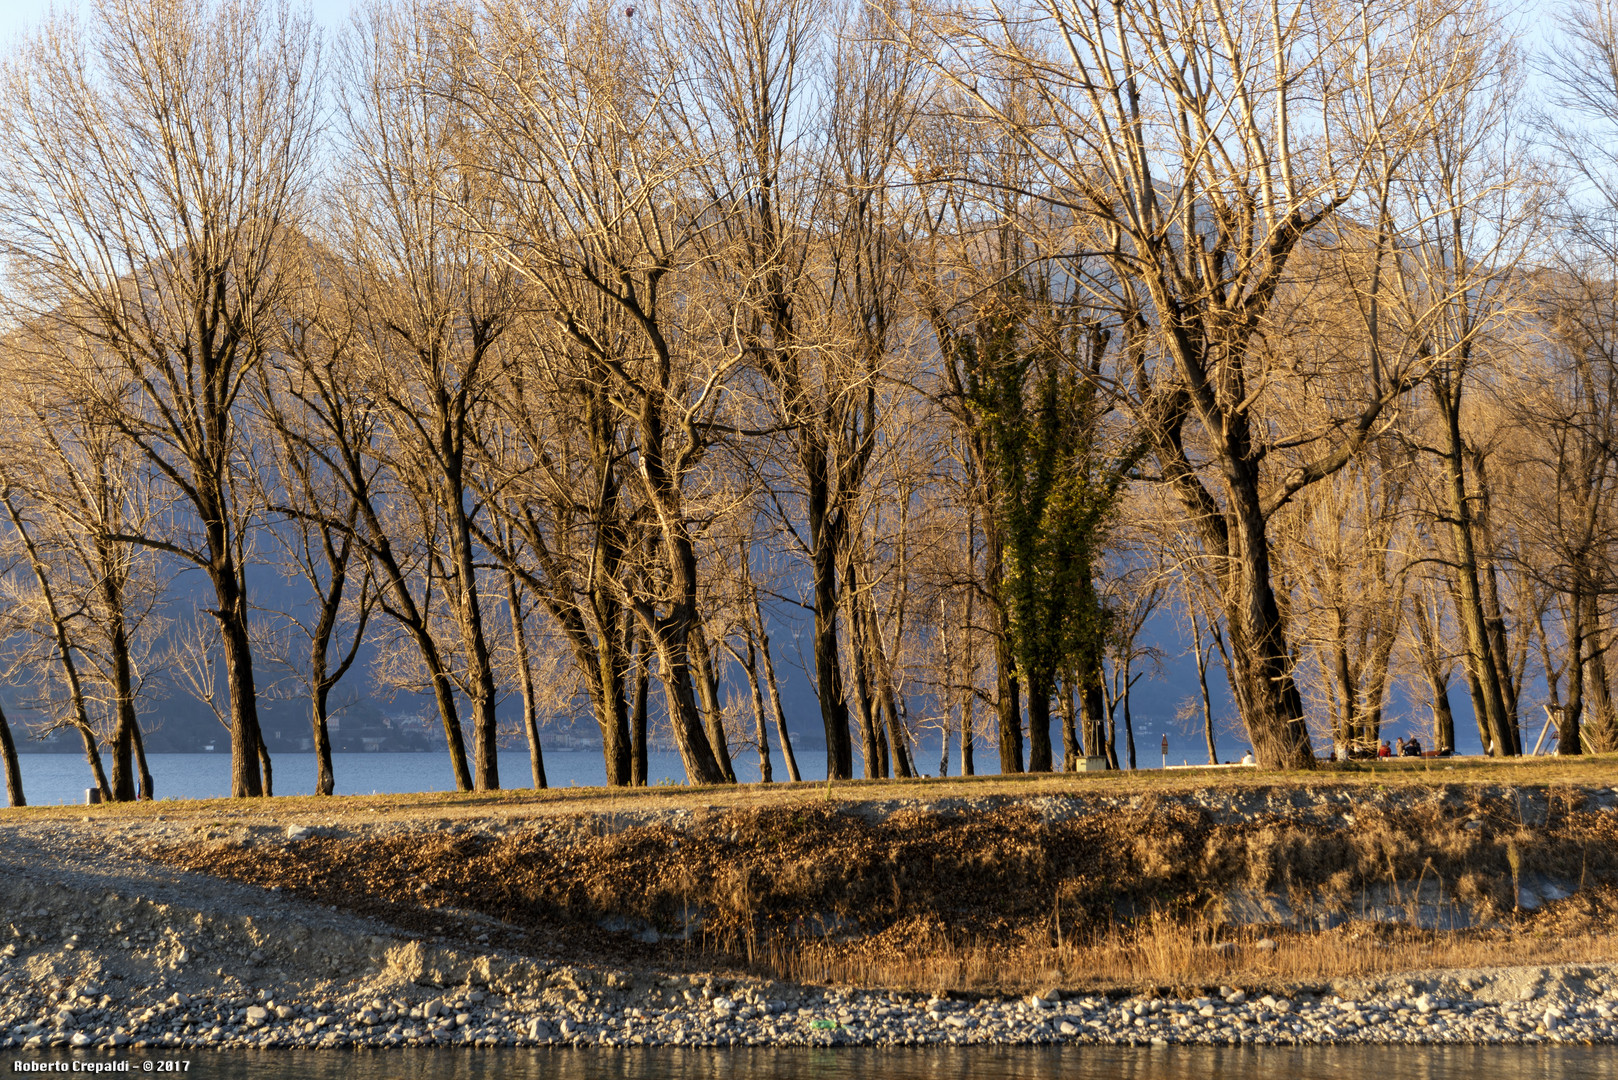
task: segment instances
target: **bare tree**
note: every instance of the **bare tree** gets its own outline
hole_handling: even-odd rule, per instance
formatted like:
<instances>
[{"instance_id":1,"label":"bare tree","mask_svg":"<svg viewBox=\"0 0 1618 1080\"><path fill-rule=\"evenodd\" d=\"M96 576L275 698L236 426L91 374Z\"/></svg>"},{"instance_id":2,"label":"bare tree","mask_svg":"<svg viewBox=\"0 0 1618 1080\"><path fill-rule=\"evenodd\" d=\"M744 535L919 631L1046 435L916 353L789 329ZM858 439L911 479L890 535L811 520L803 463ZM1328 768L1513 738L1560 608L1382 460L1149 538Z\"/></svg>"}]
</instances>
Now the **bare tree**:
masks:
<instances>
[{"instance_id":1,"label":"bare tree","mask_svg":"<svg viewBox=\"0 0 1618 1080\"><path fill-rule=\"evenodd\" d=\"M477 463L475 448L487 397L504 361L500 346L518 298L506 263L487 256L468 220L485 200L479 173L464 166L456 112L432 81L439 76L432 22L419 9L377 6L363 16L346 58L351 69L342 112L353 174L344 226L363 329L356 343L363 352L369 394L379 411L383 437L377 444L396 483L411 493L397 508L431 514L435 521L414 523L418 537L436 536L443 547L428 552L427 571L440 577L443 599L459 639L461 689L471 703L473 785L476 790L498 789L496 688L475 531L481 509L470 473Z\"/></svg>"},{"instance_id":2,"label":"bare tree","mask_svg":"<svg viewBox=\"0 0 1618 1080\"><path fill-rule=\"evenodd\" d=\"M102 389L94 411L135 445L175 494L174 529L137 538L205 571L215 594L213 609L228 675L233 796L260 795L258 720L245 573L255 509L246 475L254 468L238 411L281 290L280 240L297 216L315 135L318 37L307 20L261 2L104 0L87 31L58 18L14 54L4 68L6 112L1 139L8 166L0 186L0 244L22 272L19 302L66 339L95 342L88 355L104 368L84 384Z\"/></svg>"},{"instance_id":3,"label":"bare tree","mask_svg":"<svg viewBox=\"0 0 1618 1080\"><path fill-rule=\"evenodd\" d=\"M1306 767L1313 757L1270 563L1269 522L1298 492L1342 467L1375 429L1386 408L1411 388L1416 370L1364 365L1359 390L1322 425L1304 430L1270 411L1270 389L1280 374L1266 345L1273 300L1301 243L1363 196L1363 179L1380 155L1400 159L1419 138L1434 103L1464 88L1441 78L1417 87L1408 73L1435 71L1433 49L1463 47L1469 31L1483 31L1483 16L1466 7L1383 5L1354 11L1309 0L1268 11L1173 2L1149 7L1053 0L990 12L951 9L931 19L934 40L921 42L976 116L997 126L1038 169L1023 191L1075 225L1058 252L1089 254L1095 268L1075 261L1072 272L1136 335L1117 382L1185 513L1220 568L1218 579L1241 712L1262 765ZM1030 90L1036 107L1023 113L1005 108L1010 84ZM1283 472L1272 465L1272 450L1291 449Z\"/></svg>"},{"instance_id":4,"label":"bare tree","mask_svg":"<svg viewBox=\"0 0 1618 1080\"><path fill-rule=\"evenodd\" d=\"M62 369L41 380L25 361L8 372L12 393L5 405L8 442L0 472L7 515L33 569L35 595L53 626L55 665L67 690L71 714L112 751L108 797L119 801L151 796L151 778L145 763L137 711L145 649L151 639L148 619L168 585L160 569L161 557L127 538L149 532L166 507L151 498L151 485L136 450L111 426L84 413L82 388L64 380ZM41 342L30 342L13 356L24 361L49 351ZM11 342L20 346L31 337L20 331Z\"/></svg>"},{"instance_id":5,"label":"bare tree","mask_svg":"<svg viewBox=\"0 0 1618 1080\"><path fill-rule=\"evenodd\" d=\"M680 140L662 88L671 77L673 59L639 23L602 10L501 6L488 9L485 20L456 27L455 92L467 108L491 182L502 185L503 220L488 238L533 289L573 353L587 361L585 378L601 377L604 402L632 431L625 478L658 538L657 577L610 578L656 651L670 722L691 781L720 783L728 777L718 716L698 697L701 656L695 479L718 426L726 379L741 363L734 350L705 348L714 340L690 278L693 239L706 225L707 208L685 199L691 149ZM656 587L645 593L628 588L636 580Z\"/></svg>"},{"instance_id":6,"label":"bare tree","mask_svg":"<svg viewBox=\"0 0 1618 1080\"><path fill-rule=\"evenodd\" d=\"M275 466L287 516L271 531L285 555L284 573L307 583L314 602L309 616L290 611L279 613L285 625L304 641L301 656L285 658L285 666L303 686L310 702L312 741L317 767L315 794L332 795L335 789L329 726L331 693L357 660L376 601L374 584L357 540L359 501L326 471L323 460L291 434L292 427L284 422L273 424L269 433L278 444ZM350 578L359 574L357 594ZM305 352L305 342L296 351Z\"/></svg>"}]
</instances>

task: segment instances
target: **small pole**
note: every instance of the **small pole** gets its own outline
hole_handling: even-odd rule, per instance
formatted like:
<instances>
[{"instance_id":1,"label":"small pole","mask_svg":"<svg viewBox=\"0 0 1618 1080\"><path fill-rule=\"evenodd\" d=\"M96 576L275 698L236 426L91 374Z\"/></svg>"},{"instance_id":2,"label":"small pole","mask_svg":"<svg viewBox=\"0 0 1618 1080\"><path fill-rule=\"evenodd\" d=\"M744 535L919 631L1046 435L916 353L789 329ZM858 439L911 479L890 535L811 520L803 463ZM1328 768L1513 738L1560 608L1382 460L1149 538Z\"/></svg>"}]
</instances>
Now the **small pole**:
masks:
<instances>
[{"instance_id":1,"label":"small pole","mask_svg":"<svg viewBox=\"0 0 1618 1080\"><path fill-rule=\"evenodd\" d=\"M1167 755L1169 751L1169 742L1168 737L1165 732L1162 737L1161 744L1161 750L1163 763L1163 767L1166 771L1167 765Z\"/></svg>"}]
</instances>

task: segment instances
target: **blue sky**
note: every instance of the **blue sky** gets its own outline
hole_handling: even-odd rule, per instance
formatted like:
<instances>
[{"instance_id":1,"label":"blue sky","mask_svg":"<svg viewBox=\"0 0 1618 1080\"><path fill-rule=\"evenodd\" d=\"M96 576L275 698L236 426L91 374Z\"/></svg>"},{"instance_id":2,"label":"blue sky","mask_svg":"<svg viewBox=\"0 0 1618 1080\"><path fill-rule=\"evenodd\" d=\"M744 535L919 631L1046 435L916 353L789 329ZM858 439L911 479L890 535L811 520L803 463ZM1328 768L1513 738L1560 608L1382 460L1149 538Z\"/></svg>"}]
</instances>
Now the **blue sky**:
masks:
<instances>
[{"instance_id":1,"label":"blue sky","mask_svg":"<svg viewBox=\"0 0 1618 1080\"><path fill-rule=\"evenodd\" d=\"M9 45L19 33L27 32L42 22L51 8L88 10L90 4L74 0L0 0L0 46ZM352 5L351 0L322 0L308 5L292 5L296 7L305 6L314 14L315 18L329 30L335 29L345 24Z\"/></svg>"}]
</instances>

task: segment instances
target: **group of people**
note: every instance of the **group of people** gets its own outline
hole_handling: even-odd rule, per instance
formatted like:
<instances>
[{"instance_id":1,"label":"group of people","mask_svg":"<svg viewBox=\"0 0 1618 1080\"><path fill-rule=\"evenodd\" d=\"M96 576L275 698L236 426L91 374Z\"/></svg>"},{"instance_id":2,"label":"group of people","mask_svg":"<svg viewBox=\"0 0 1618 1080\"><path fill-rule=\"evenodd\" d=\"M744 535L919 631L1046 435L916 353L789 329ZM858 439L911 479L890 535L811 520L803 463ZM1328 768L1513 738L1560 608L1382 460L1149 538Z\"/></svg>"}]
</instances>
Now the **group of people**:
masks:
<instances>
[{"instance_id":1,"label":"group of people","mask_svg":"<svg viewBox=\"0 0 1618 1080\"><path fill-rule=\"evenodd\" d=\"M1387 740L1382 740L1379 747L1377 757L1382 758L1395 756L1406 757L1421 757L1423 753L1420 742L1416 737L1412 736L1408 741L1400 736L1397 741L1397 748L1391 747Z\"/></svg>"},{"instance_id":2,"label":"group of people","mask_svg":"<svg viewBox=\"0 0 1618 1080\"><path fill-rule=\"evenodd\" d=\"M1408 739L1399 736L1396 747L1384 739L1378 742L1368 741L1337 745L1335 757L1340 761L1398 757L1422 757L1424 752L1420 742L1415 736ZM1441 752L1438 756L1448 756Z\"/></svg>"}]
</instances>

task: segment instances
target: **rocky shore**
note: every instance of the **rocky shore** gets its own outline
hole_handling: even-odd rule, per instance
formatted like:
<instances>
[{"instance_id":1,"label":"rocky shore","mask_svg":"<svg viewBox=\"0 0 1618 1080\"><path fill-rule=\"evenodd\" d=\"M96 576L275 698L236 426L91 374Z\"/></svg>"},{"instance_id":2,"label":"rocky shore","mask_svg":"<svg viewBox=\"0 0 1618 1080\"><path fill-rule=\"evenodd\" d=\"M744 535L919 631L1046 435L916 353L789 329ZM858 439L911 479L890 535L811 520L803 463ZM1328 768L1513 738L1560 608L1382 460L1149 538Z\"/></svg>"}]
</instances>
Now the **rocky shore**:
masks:
<instances>
[{"instance_id":1,"label":"rocky shore","mask_svg":"<svg viewBox=\"0 0 1618 1080\"><path fill-rule=\"evenodd\" d=\"M612 948L568 950L581 924L559 924L548 937L441 899L414 908L426 925L315 902L308 896L178 868L159 854L211 846L268 861L319 838L471 833L497 848L503 835L541 835L558 851L646 828L674 828L665 820L501 816L420 822L239 820L218 809L204 813L0 818L0 1049L86 1048L537 1046L758 1046L1042 1044L1201 1045L1618 1043L1618 966L1608 962L1413 972L1318 982L1246 981L1239 985L1097 991L1051 985L1030 994L927 993L803 985L674 963L673 939L631 919L584 925ZM1522 840L1573 805L1599 824L1618 811L1614 791L1604 787L1551 800L1530 791L1487 801L1507 805ZM686 822L676 813L676 844L746 843L745 824L721 814ZM1237 798L1211 790L1184 798L1228 819L1280 805L1275 794ZM1323 820L1348 813L1344 795L1301 793L1290 813ZM1458 836L1480 835L1477 798L1433 793L1419 799L1452 801ZM1364 905L1361 917L1422 919L1419 885L1401 914ZM1055 820L1084 812L1082 801L1044 801L1029 809ZM850 804L845 813L881 822L916 809ZM1276 942L1250 935L1217 947L1265 954ZM1557 903L1551 878L1531 897L1525 872L1518 902ZM1226 902L1228 908L1280 903L1278 896ZM1356 814L1389 794L1354 800Z\"/></svg>"},{"instance_id":2,"label":"rocky shore","mask_svg":"<svg viewBox=\"0 0 1618 1080\"><path fill-rule=\"evenodd\" d=\"M408 985L368 998L371 988L311 1001L270 990L163 994L164 983L135 987L82 980L44 994L11 973L0 977L0 1011L8 1024L0 1048L369 1048L447 1046L882 1046L940 1044L1287 1045L1326 1044L1610 1044L1618 1041L1618 981L1612 969L1507 969L1407 982L1397 986L1345 985L1315 993L1250 998L1238 988L1198 997L1065 997L1053 988L1045 998L961 1000L890 993L808 988L709 977L657 979L648 983L563 966L537 982L500 992L474 983L455 987Z\"/></svg>"}]
</instances>

